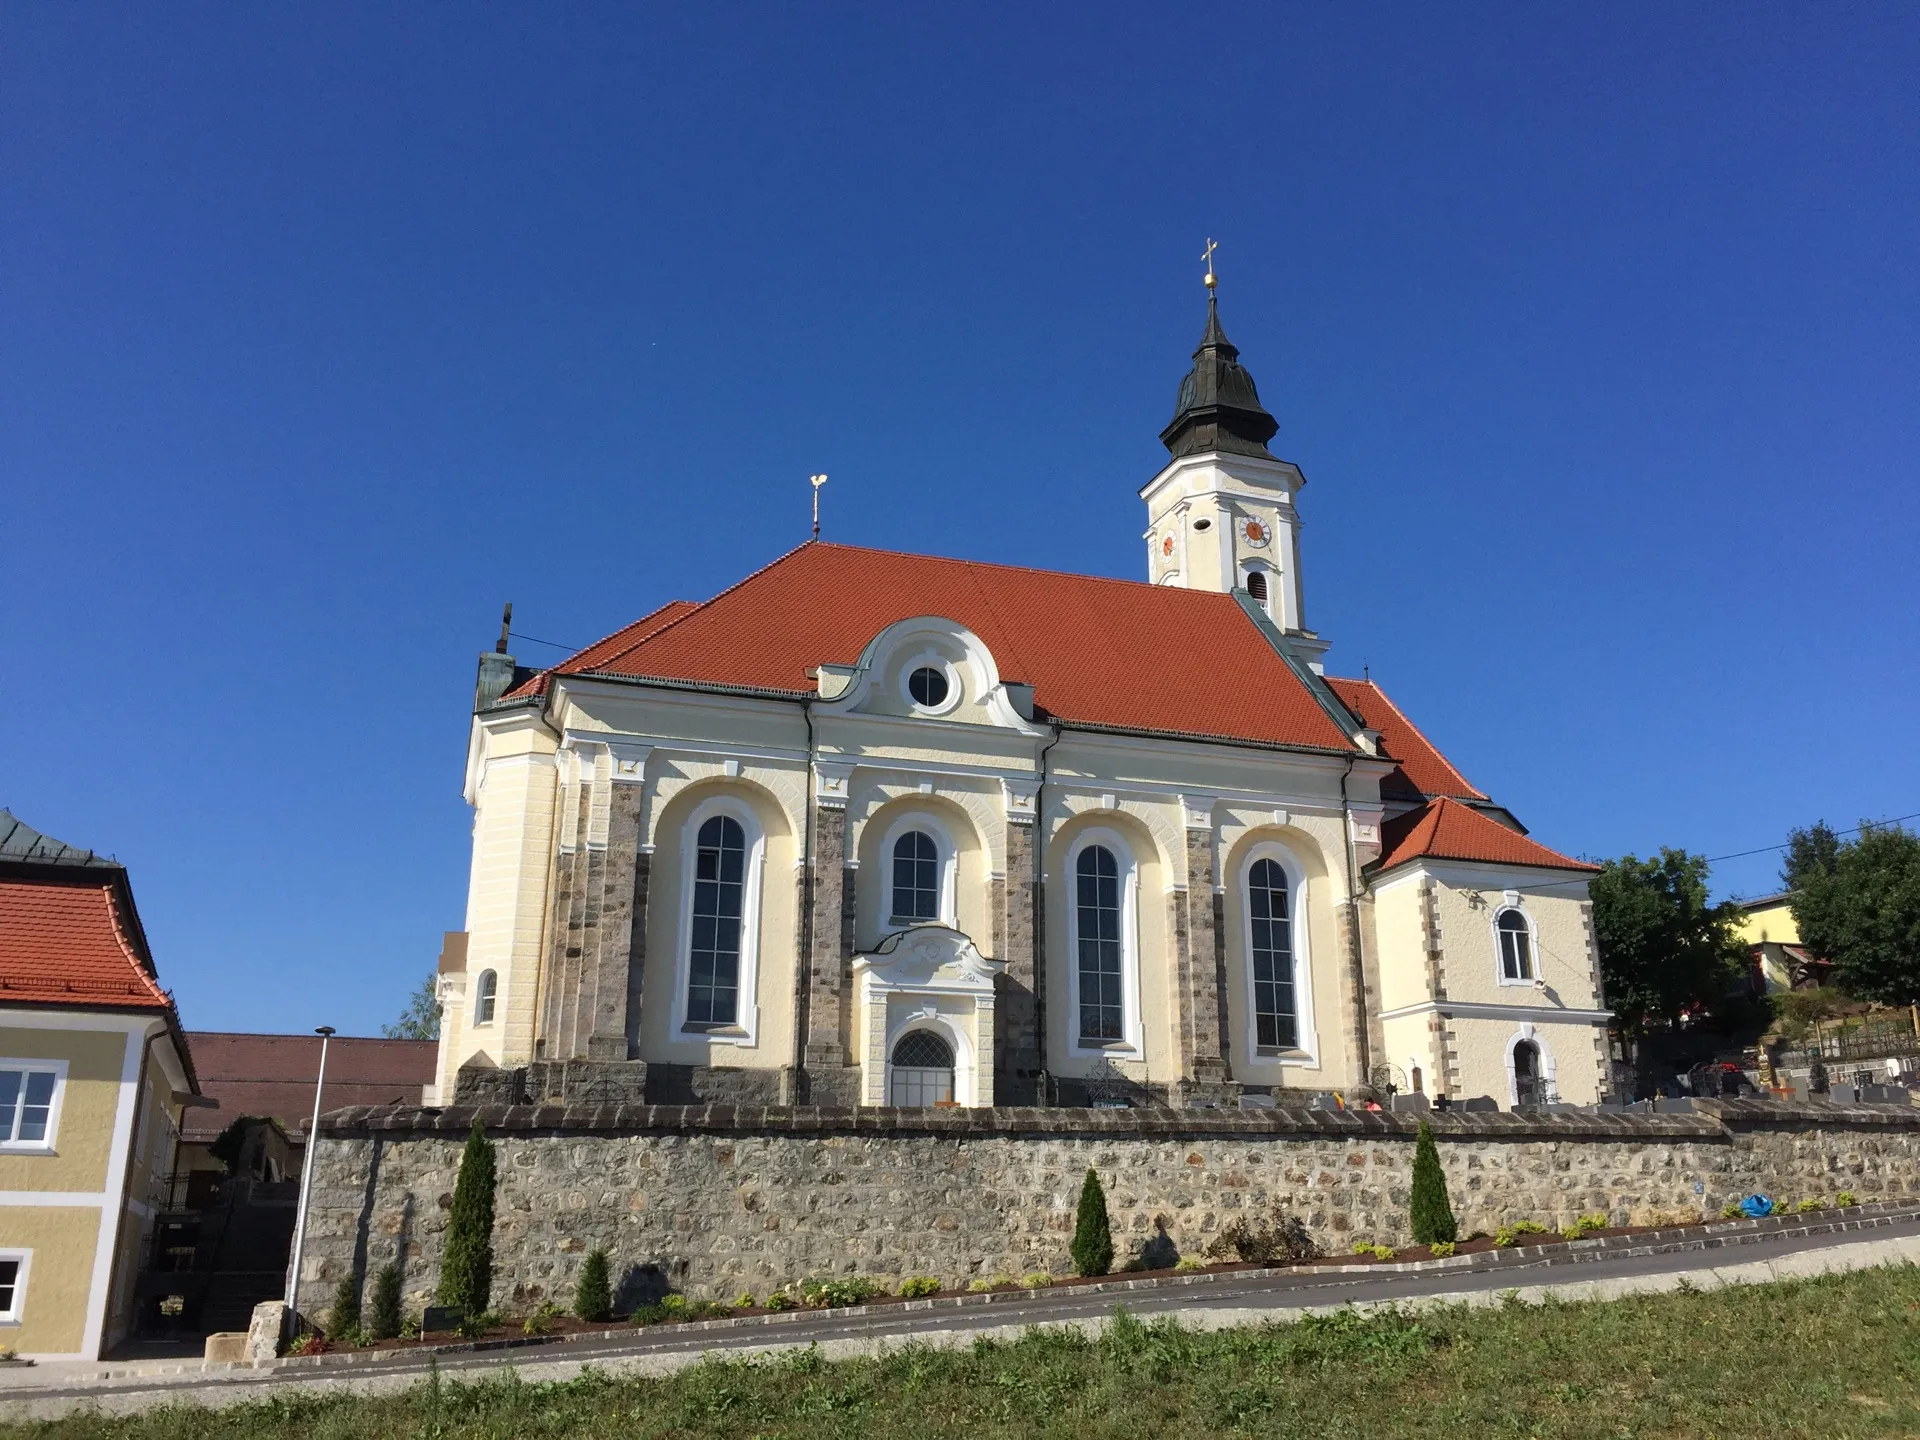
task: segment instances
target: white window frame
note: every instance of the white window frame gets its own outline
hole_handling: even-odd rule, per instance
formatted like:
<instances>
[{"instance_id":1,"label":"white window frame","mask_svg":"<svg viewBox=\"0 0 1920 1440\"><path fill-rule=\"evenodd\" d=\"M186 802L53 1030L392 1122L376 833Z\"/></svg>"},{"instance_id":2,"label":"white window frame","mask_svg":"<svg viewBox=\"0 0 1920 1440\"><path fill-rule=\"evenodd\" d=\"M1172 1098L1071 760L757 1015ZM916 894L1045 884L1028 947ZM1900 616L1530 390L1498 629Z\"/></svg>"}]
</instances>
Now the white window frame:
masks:
<instances>
[{"instance_id":1,"label":"white window frame","mask_svg":"<svg viewBox=\"0 0 1920 1440\"><path fill-rule=\"evenodd\" d=\"M928 649L902 662L899 674L898 693L915 716L943 716L953 711L961 702L964 692L958 669L951 661L936 651ZM947 694L945 700L937 706L923 706L912 695L908 683L912 675L921 668L936 669L946 678Z\"/></svg>"},{"instance_id":2,"label":"white window frame","mask_svg":"<svg viewBox=\"0 0 1920 1440\"><path fill-rule=\"evenodd\" d=\"M1311 978L1310 926L1308 922L1308 880L1303 865L1289 848L1275 840L1262 840L1247 852L1237 870L1241 916L1240 938L1243 975L1246 1055L1256 1064L1274 1064L1316 1068L1320 1063ZM1297 1018L1297 1045L1289 1050L1264 1052L1259 1045L1256 1014L1250 893L1252 867L1263 858L1277 862L1287 878Z\"/></svg>"},{"instance_id":3,"label":"white window frame","mask_svg":"<svg viewBox=\"0 0 1920 1440\"><path fill-rule=\"evenodd\" d=\"M474 986L475 993L472 1024L475 1028L492 1025L499 1009L499 993L498 970L491 968L480 971ZM489 1008L485 1018L480 1017L483 1004ZM487 985L490 978L493 982L491 988Z\"/></svg>"},{"instance_id":4,"label":"white window frame","mask_svg":"<svg viewBox=\"0 0 1920 1440\"><path fill-rule=\"evenodd\" d=\"M884 1104L892 1105L893 1056L898 1045L908 1035L917 1031L930 1031L948 1045L954 1057L953 1099L956 1105L966 1107L978 1106L977 1072L973 1045L965 1030L943 1014L926 1015L922 1010L908 1016L889 1033L885 1043L885 1066L883 1080Z\"/></svg>"},{"instance_id":5,"label":"white window frame","mask_svg":"<svg viewBox=\"0 0 1920 1440\"><path fill-rule=\"evenodd\" d=\"M0 1154L49 1154L55 1151L67 1082L68 1062L63 1059L0 1057L0 1070L18 1070L26 1072L52 1073L56 1078L50 1102L46 1133L44 1140L26 1141L0 1138ZM25 1083L23 1079L20 1105L24 1107Z\"/></svg>"},{"instance_id":6,"label":"white window frame","mask_svg":"<svg viewBox=\"0 0 1920 1440\"><path fill-rule=\"evenodd\" d=\"M16 1326L22 1323L24 1314L24 1303L28 1285L33 1251L28 1249L9 1248L0 1250L0 1261L18 1261L18 1268L14 1288L13 1302L10 1308L0 1311L0 1325Z\"/></svg>"},{"instance_id":7,"label":"white window frame","mask_svg":"<svg viewBox=\"0 0 1920 1440\"><path fill-rule=\"evenodd\" d=\"M765 832L751 804L734 794L709 797L694 808L683 825L680 849L682 873L670 1013L670 1034L674 1040L696 1040L751 1048L757 1045L759 920L765 848ZM687 994L690 981L691 937L699 830L709 820L722 814L741 824L746 845L742 903L738 1006L734 1026L720 1029L687 1028Z\"/></svg>"},{"instance_id":8,"label":"white window frame","mask_svg":"<svg viewBox=\"0 0 1920 1440\"><path fill-rule=\"evenodd\" d=\"M916 829L928 834L935 844L939 892L937 922L957 928L957 848L951 831L941 819L930 811L917 809L904 812L889 827L883 836L880 860L883 882L880 910L882 926L894 929L909 923L930 923L924 920L910 922L894 913L893 905L894 891L893 865L895 844L908 832Z\"/></svg>"},{"instance_id":9,"label":"white window frame","mask_svg":"<svg viewBox=\"0 0 1920 1440\"><path fill-rule=\"evenodd\" d=\"M1499 986L1535 988L1541 983L1540 949L1535 918L1516 901L1509 901L1496 907L1489 922L1492 936L1495 978ZM1531 975L1523 979L1511 979L1506 977L1499 919L1508 912L1519 915L1526 924Z\"/></svg>"},{"instance_id":10,"label":"white window frame","mask_svg":"<svg viewBox=\"0 0 1920 1440\"><path fill-rule=\"evenodd\" d=\"M1271 563L1263 560L1244 561L1240 567L1240 584L1271 619L1275 614L1278 571ZM1252 596L1250 578L1256 572L1263 574L1266 593L1265 599Z\"/></svg>"},{"instance_id":11,"label":"white window frame","mask_svg":"<svg viewBox=\"0 0 1920 1440\"><path fill-rule=\"evenodd\" d=\"M1523 1023L1508 1039L1504 1048L1504 1056L1510 1107L1518 1104L1517 1077L1515 1051L1520 1043L1532 1043L1540 1056L1540 1070L1537 1078L1545 1083L1549 1094L1558 1097L1556 1061L1546 1040L1531 1023Z\"/></svg>"},{"instance_id":12,"label":"white window frame","mask_svg":"<svg viewBox=\"0 0 1920 1440\"><path fill-rule=\"evenodd\" d=\"M1140 999L1140 970L1138 916L1139 870L1131 844L1120 832L1107 828L1091 828L1080 832L1067 851L1065 873L1068 1001L1068 1053L1073 1056L1114 1056L1138 1058L1144 1055ZM1080 986L1077 867L1081 853L1095 844L1111 850L1120 872L1123 1038L1118 1042L1083 1044L1079 1029L1080 1009Z\"/></svg>"}]
</instances>

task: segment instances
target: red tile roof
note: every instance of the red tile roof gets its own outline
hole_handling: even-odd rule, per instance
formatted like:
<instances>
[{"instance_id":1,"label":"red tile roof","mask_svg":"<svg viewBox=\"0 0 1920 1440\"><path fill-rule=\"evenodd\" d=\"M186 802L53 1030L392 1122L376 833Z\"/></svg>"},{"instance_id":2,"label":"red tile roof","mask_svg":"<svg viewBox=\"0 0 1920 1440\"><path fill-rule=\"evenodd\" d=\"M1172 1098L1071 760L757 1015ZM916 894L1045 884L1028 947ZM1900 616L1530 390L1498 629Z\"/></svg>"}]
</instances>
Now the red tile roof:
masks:
<instances>
[{"instance_id":1,"label":"red tile roof","mask_svg":"<svg viewBox=\"0 0 1920 1440\"><path fill-rule=\"evenodd\" d=\"M209 1141L234 1120L248 1115L273 1117L291 1136L303 1136L311 1120L321 1044L318 1036L193 1031L189 1037L204 1095L219 1101L219 1108L188 1109L183 1122L183 1139L195 1142ZM435 1078L438 1042L334 1036L328 1046L323 1109L328 1112L350 1106L419 1105L424 1086Z\"/></svg>"},{"instance_id":2,"label":"red tile roof","mask_svg":"<svg viewBox=\"0 0 1920 1440\"><path fill-rule=\"evenodd\" d=\"M1493 820L1476 809L1444 795L1415 810L1392 819L1383 826L1383 854L1376 867L1380 872L1418 858L1448 859L1527 867L1597 872L1601 867L1563 856Z\"/></svg>"},{"instance_id":3,"label":"red tile roof","mask_svg":"<svg viewBox=\"0 0 1920 1440\"><path fill-rule=\"evenodd\" d=\"M1410 784L1425 796L1446 795L1462 799L1484 800L1488 797L1471 785L1373 681L1327 677L1327 683L1342 702L1368 727L1380 732L1387 754L1397 761Z\"/></svg>"},{"instance_id":4,"label":"red tile roof","mask_svg":"<svg viewBox=\"0 0 1920 1440\"><path fill-rule=\"evenodd\" d=\"M693 601L673 600L570 657L564 666L585 669L597 668L608 659L630 649L667 624L697 607ZM502 701L545 695L552 671L543 671L503 694Z\"/></svg>"},{"instance_id":5,"label":"red tile roof","mask_svg":"<svg viewBox=\"0 0 1920 1440\"><path fill-rule=\"evenodd\" d=\"M804 695L817 693L810 671L822 664L853 664L878 632L896 621L924 615L946 616L973 631L995 656L1003 679L1033 685L1036 705L1055 718L1084 725L1350 752L1353 744L1230 594L812 542L790 552L707 603L667 606L564 662L554 674L594 673L665 679Z\"/></svg>"},{"instance_id":6,"label":"red tile roof","mask_svg":"<svg viewBox=\"0 0 1920 1440\"><path fill-rule=\"evenodd\" d=\"M40 1003L120 1009L133 1008L171 1009L172 1002L155 981L128 934L138 925L122 915L116 891L117 868L110 873L78 871L45 879L0 879L0 1004Z\"/></svg>"}]
</instances>

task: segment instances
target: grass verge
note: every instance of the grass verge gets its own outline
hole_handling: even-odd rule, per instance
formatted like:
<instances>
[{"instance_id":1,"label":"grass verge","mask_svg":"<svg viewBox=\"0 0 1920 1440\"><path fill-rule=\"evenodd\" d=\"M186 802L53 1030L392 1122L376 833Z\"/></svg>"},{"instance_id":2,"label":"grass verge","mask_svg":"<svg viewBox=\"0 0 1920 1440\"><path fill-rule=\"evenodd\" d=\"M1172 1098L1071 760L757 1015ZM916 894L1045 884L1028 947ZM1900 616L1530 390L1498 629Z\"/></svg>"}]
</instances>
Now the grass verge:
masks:
<instances>
[{"instance_id":1,"label":"grass verge","mask_svg":"<svg viewBox=\"0 0 1920 1440\"><path fill-rule=\"evenodd\" d=\"M1907 1436L1920 1431L1920 1269L1905 1266L1795 1282L1592 1303L1340 1314L1293 1324L1204 1333L1118 1314L1098 1337L1057 1329L947 1352L909 1346L873 1360L826 1362L810 1349L763 1360L708 1360L668 1379L618 1379L592 1372L565 1384L520 1384L509 1371L482 1383L427 1383L395 1396L297 1396L215 1412L184 1405L119 1419L82 1416L0 1429L0 1436L55 1440L351 1440L646 1437L1058 1437L1135 1437L1155 1434L1329 1436L1771 1437Z\"/></svg>"}]
</instances>

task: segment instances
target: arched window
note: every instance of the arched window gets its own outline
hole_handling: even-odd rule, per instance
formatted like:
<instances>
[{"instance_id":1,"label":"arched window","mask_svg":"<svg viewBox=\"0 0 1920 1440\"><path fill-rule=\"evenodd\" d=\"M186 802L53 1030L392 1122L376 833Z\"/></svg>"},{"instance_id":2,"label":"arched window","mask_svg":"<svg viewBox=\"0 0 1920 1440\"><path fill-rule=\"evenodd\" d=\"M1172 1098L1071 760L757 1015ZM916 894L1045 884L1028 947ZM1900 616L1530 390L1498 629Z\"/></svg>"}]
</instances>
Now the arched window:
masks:
<instances>
[{"instance_id":1,"label":"arched window","mask_svg":"<svg viewBox=\"0 0 1920 1440\"><path fill-rule=\"evenodd\" d=\"M1294 1049L1298 1044L1298 1013L1295 990L1291 917L1287 876L1275 859L1263 858L1256 860L1248 872L1248 904L1251 930L1250 951L1253 978L1256 1043L1260 1050Z\"/></svg>"},{"instance_id":2,"label":"arched window","mask_svg":"<svg viewBox=\"0 0 1920 1440\"><path fill-rule=\"evenodd\" d=\"M941 915L941 882L939 849L933 837L924 831L910 830L899 836L893 848L891 917L896 920L938 920Z\"/></svg>"},{"instance_id":3,"label":"arched window","mask_svg":"<svg viewBox=\"0 0 1920 1440\"><path fill-rule=\"evenodd\" d=\"M1514 1102L1515 1107L1542 1104L1543 1094L1540 1051L1537 1044L1530 1040L1521 1040L1512 1047Z\"/></svg>"},{"instance_id":4,"label":"arched window","mask_svg":"<svg viewBox=\"0 0 1920 1440\"><path fill-rule=\"evenodd\" d=\"M1516 908L1509 907L1500 911L1495 920L1501 962L1501 979L1506 982L1531 982L1534 976L1530 926L1525 915Z\"/></svg>"},{"instance_id":5,"label":"arched window","mask_svg":"<svg viewBox=\"0 0 1920 1440\"><path fill-rule=\"evenodd\" d=\"M1251 598L1265 606L1268 600L1268 581L1264 571L1256 569L1249 571L1246 577L1246 589Z\"/></svg>"},{"instance_id":6,"label":"arched window","mask_svg":"<svg viewBox=\"0 0 1920 1440\"><path fill-rule=\"evenodd\" d=\"M889 1103L901 1107L923 1107L954 1100L954 1052L945 1040L930 1031L915 1030L902 1037L894 1047L890 1074Z\"/></svg>"},{"instance_id":7,"label":"arched window","mask_svg":"<svg viewBox=\"0 0 1920 1440\"><path fill-rule=\"evenodd\" d=\"M497 974L492 968L482 972L478 978L474 1010L474 1025L485 1025L493 1022L497 992Z\"/></svg>"},{"instance_id":8,"label":"arched window","mask_svg":"<svg viewBox=\"0 0 1920 1440\"><path fill-rule=\"evenodd\" d=\"M1080 1040L1083 1044L1119 1042L1125 1039L1125 1015L1120 866L1113 852L1103 845L1089 845L1078 854L1076 865L1077 960Z\"/></svg>"},{"instance_id":9,"label":"arched window","mask_svg":"<svg viewBox=\"0 0 1920 1440\"><path fill-rule=\"evenodd\" d=\"M738 1017L746 859L746 837L740 822L724 813L705 820L697 833L686 1007L686 1028L715 1028L736 1025Z\"/></svg>"}]
</instances>

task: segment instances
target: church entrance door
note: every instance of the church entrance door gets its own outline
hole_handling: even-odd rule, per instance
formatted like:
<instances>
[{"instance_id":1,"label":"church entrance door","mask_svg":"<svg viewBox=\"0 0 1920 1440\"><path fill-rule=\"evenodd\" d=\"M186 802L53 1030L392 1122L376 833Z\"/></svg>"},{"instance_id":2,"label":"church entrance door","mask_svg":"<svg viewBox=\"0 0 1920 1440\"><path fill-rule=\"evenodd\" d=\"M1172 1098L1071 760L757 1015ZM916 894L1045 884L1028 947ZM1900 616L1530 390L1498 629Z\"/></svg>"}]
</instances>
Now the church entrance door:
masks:
<instances>
[{"instance_id":1,"label":"church entrance door","mask_svg":"<svg viewBox=\"0 0 1920 1440\"><path fill-rule=\"evenodd\" d=\"M889 1104L898 1107L925 1107L953 1100L954 1078L954 1054L949 1045L937 1035L924 1030L916 1030L902 1037L894 1048L890 1069Z\"/></svg>"}]
</instances>

